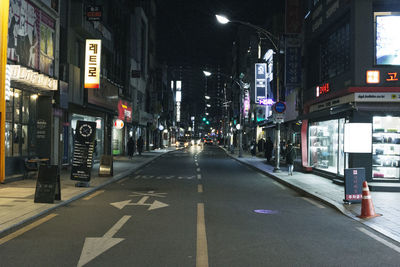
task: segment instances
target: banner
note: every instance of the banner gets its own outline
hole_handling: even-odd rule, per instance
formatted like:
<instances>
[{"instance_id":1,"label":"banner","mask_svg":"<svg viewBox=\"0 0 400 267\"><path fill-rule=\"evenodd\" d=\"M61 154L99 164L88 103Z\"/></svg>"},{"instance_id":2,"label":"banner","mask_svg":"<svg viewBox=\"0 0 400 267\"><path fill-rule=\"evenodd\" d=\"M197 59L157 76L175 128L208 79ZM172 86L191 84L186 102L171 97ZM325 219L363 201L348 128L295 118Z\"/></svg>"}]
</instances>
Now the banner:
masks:
<instances>
[{"instance_id":1,"label":"banner","mask_svg":"<svg viewBox=\"0 0 400 267\"><path fill-rule=\"evenodd\" d=\"M35 6L30 2L26 0L10 0L10 7L8 27L8 39L7 58L16 63L33 69L38 70L42 73L54 76L54 51L55 29L55 20L53 19L40 9Z\"/></svg>"}]
</instances>

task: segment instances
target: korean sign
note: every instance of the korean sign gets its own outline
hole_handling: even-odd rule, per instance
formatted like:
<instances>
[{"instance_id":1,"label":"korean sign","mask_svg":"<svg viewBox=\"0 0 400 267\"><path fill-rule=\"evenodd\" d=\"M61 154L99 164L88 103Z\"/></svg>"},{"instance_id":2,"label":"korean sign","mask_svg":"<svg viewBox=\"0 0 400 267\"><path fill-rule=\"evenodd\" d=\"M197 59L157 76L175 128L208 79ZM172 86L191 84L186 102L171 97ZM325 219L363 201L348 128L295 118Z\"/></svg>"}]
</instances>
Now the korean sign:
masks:
<instances>
[{"instance_id":1,"label":"korean sign","mask_svg":"<svg viewBox=\"0 0 400 267\"><path fill-rule=\"evenodd\" d=\"M89 88L98 89L100 86L100 71L101 49L101 40L87 39L86 42L85 65L84 87Z\"/></svg>"},{"instance_id":2,"label":"korean sign","mask_svg":"<svg viewBox=\"0 0 400 267\"><path fill-rule=\"evenodd\" d=\"M267 97L266 93L267 85L267 81L266 77L267 73L267 67L265 63L256 63L255 66L255 90L256 96L255 94L255 99L265 98Z\"/></svg>"},{"instance_id":3,"label":"korean sign","mask_svg":"<svg viewBox=\"0 0 400 267\"><path fill-rule=\"evenodd\" d=\"M344 201L346 202L357 203L361 202L362 198L362 185L365 180L365 169L363 168L348 168L350 169L345 169L345 197Z\"/></svg>"}]
</instances>

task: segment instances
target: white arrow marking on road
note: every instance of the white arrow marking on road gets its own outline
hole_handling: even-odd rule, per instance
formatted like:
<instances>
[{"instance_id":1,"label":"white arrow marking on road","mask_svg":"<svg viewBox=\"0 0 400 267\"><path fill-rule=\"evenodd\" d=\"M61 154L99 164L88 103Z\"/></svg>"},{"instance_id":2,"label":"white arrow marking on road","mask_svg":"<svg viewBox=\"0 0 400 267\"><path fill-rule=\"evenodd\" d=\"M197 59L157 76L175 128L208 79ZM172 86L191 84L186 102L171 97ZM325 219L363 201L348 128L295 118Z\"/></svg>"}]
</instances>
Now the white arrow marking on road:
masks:
<instances>
[{"instance_id":1,"label":"white arrow marking on road","mask_svg":"<svg viewBox=\"0 0 400 267\"><path fill-rule=\"evenodd\" d=\"M103 237L97 238L86 238L81 254L79 261L77 266L80 267L88 263L95 258L117 244L124 240L124 238L112 238L122 227L128 220L132 216L124 216L113 226L112 226L110 230L105 233Z\"/></svg>"},{"instance_id":2,"label":"white arrow marking on road","mask_svg":"<svg viewBox=\"0 0 400 267\"><path fill-rule=\"evenodd\" d=\"M126 206L149 206L148 210L152 210L169 206L168 204L156 200L152 203L145 203L145 201L150 197L146 196L145 196L136 203L131 203L131 200L127 200L119 202L109 203L113 206L121 210L122 209Z\"/></svg>"}]
</instances>

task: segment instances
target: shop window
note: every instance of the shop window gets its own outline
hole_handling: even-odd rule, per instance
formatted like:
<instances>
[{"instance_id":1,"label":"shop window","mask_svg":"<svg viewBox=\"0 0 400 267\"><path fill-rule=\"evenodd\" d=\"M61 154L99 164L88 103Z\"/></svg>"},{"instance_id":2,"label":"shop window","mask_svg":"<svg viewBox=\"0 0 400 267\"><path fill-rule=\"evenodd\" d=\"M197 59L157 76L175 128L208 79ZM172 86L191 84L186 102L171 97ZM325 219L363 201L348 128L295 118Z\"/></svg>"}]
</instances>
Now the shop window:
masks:
<instances>
[{"instance_id":1,"label":"shop window","mask_svg":"<svg viewBox=\"0 0 400 267\"><path fill-rule=\"evenodd\" d=\"M343 174L344 170L343 134L344 118L339 120L333 120L318 122L314 122L310 123L309 132L309 163L312 167L336 174Z\"/></svg>"},{"instance_id":2,"label":"shop window","mask_svg":"<svg viewBox=\"0 0 400 267\"><path fill-rule=\"evenodd\" d=\"M372 161L372 176L374 180L378 180L382 179L387 180L399 180L400 176L400 117L382 116L373 116L373 137L372 144L373 148Z\"/></svg>"},{"instance_id":3,"label":"shop window","mask_svg":"<svg viewBox=\"0 0 400 267\"><path fill-rule=\"evenodd\" d=\"M33 134L28 132L30 128L32 132L33 131L29 124L34 124L35 118L31 117L30 111L32 106L30 102L30 94L17 89L10 89L10 93L9 98L6 102L6 111L5 134L5 156L10 157L27 156L34 153L30 153L30 149L28 145L32 141L28 142L28 136Z\"/></svg>"}]
</instances>

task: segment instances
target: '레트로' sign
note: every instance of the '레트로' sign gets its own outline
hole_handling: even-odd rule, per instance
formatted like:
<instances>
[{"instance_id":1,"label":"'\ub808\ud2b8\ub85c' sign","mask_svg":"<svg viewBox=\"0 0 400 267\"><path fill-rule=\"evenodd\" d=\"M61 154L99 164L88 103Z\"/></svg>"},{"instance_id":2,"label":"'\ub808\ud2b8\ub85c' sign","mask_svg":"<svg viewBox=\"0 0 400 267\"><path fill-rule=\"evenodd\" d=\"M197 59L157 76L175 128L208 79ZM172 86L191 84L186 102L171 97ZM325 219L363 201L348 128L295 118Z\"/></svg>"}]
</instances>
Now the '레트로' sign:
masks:
<instances>
[{"instance_id":1,"label":"'\ub808\ud2b8\ub85c' sign","mask_svg":"<svg viewBox=\"0 0 400 267\"><path fill-rule=\"evenodd\" d=\"M89 39L86 40L85 61L85 67L84 86L85 88L98 89L100 86L100 71L101 49L101 40Z\"/></svg>"}]
</instances>

